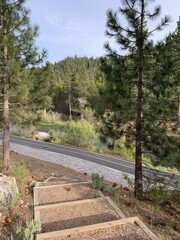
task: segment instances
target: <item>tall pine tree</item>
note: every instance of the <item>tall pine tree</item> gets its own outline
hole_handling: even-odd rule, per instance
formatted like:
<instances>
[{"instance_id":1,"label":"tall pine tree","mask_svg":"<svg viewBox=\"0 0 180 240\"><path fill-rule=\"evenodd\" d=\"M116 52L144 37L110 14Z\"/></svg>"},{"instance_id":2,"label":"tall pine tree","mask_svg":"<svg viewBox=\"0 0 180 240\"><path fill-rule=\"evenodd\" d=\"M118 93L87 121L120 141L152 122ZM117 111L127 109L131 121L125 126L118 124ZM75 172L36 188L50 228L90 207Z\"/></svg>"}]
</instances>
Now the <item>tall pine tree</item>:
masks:
<instances>
[{"instance_id":1,"label":"tall pine tree","mask_svg":"<svg viewBox=\"0 0 180 240\"><path fill-rule=\"evenodd\" d=\"M4 99L3 104L3 165L6 172L7 172L10 165L10 139L9 126L10 122L9 117L9 100L10 92L12 84L16 81L16 78L22 70L22 69L31 65L37 64L41 62L43 57L47 54L44 50L40 56L38 53L38 49L35 45L35 39L38 34L38 27L36 26L32 27L30 24L29 14L29 10L24 6L26 0L0 0L0 37L1 41L0 50L0 61L1 83L1 91Z\"/></svg>"},{"instance_id":2,"label":"tall pine tree","mask_svg":"<svg viewBox=\"0 0 180 240\"><path fill-rule=\"evenodd\" d=\"M156 31L160 30L167 25L170 19L169 17L165 17L155 29L151 30L148 29L149 20L154 20L160 13L160 7L155 7L154 12L150 14L148 7L150 0L122 0L124 6L116 12L109 10L107 14L108 15L107 26L107 36L114 38L121 49L124 53L120 54L116 50L112 50L108 43L105 45L108 52L107 57L108 58L107 65L111 67L110 71L105 67L108 72L107 80L111 82L111 89L114 90L116 101L115 105L119 110L119 114L115 112L116 122L120 121L119 126L125 125L126 129L123 129L123 133L127 135L131 134L135 140L135 194L137 197L141 197L143 192L142 166L142 156L144 149L144 138L149 136L144 136L144 126L147 120L144 115L146 103L145 102L145 84L152 78L149 74L152 70L152 65L155 64L151 56L153 47L151 42L149 41L149 37ZM120 22L118 16L119 12L120 17L124 16L127 22L127 26L123 26ZM151 117L154 115L151 111Z\"/></svg>"}]
</instances>

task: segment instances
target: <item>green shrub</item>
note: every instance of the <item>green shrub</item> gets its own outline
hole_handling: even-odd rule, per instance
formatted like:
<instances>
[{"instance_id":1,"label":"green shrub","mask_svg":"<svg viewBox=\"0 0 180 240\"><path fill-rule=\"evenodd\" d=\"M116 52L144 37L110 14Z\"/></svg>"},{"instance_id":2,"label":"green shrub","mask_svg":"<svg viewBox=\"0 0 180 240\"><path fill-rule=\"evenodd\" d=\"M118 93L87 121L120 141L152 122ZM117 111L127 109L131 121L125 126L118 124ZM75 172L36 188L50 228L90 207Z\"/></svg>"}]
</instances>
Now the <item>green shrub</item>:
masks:
<instances>
[{"instance_id":1,"label":"green shrub","mask_svg":"<svg viewBox=\"0 0 180 240\"><path fill-rule=\"evenodd\" d=\"M63 143L72 145L80 147L92 147L96 139L96 134L94 129L92 125L88 122L84 120L81 120L76 122L75 121L65 122L61 125L63 126L59 126L59 131L57 130L52 130L49 132L50 136L50 141L53 141L59 143Z\"/></svg>"},{"instance_id":2,"label":"green shrub","mask_svg":"<svg viewBox=\"0 0 180 240\"><path fill-rule=\"evenodd\" d=\"M33 240L34 238L34 233L39 232L41 229L41 225L39 221L36 221L32 220L30 221L26 221L26 225L25 227L19 226L21 227L17 228L16 233L18 235L18 239L21 240Z\"/></svg>"},{"instance_id":3,"label":"green shrub","mask_svg":"<svg viewBox=\"0 0 180 240\"><path fill-rule=\"evenodd\" d=\"M146 193L147 198L151 201L157 204L161 204L162 202L166 200L167 194L167 192L163 189L151 188L153 189L151 189L147 192Z\"/></svg>"},{"instance_id":4,"label":"green shrub","mask_svg":"<svg viewBox=\"0 0 180 240\"><path fill-rule=\"evenodd\" d=\"M94 189L98 189L99 190L107 193L113 196L117 196L119 193L117 189L118 188L112 187L107 185L104 180L104 176L101 175L97 173L93 173L92 176L92 185Z\"/></svg>"},{"instance_id":5,"label":"green shrub","mask_svg":"<svg viewBox=\"0 0 180 240\"><path fill-rule=\"evenodd\" d=\"M68 122L67 128L67 132L65 141L69 144L76 145L74 146L88 147L92 146L94 144L96 136L95 131L92 125L88 122L84 120L81 120L77 122L73 122L75 121Z\"/></svg>"},{"instance_id":6,"label":"green shrub","mask_svg":"<svg viewBox=\"0 0 180 240\"><path fill-rule=\"evenodd\" d=\"M61 143L65 143L62 141L62 136L60 132L59 131L51 130L49 132L50 137L49 140L51 142Z\"/></svg>"},{"instance_id":7,"label":"green shrub","mask_svg":"<svg viewBox=\"0 0 180 240\"><path fill-rule=\"evenodd\" d=\"M92 176L92 184L93 188L103 191L105 191L106 187L104 180L104 176L102 176L97 173L93 173Z\"/></svg>"},{"instance_id":8,"label":"green shrub","mask_svg":"<svg viewBox=\"0 0 180 240\"><path fill-rule=\"evenodd\" d=\"M134 180L131 178L130 178L128 174L123 174L124 176L124 178L127 182L129 189L132 189L130 190L134 191Z\"/></svg>"},{"instance_id":9,"label":"green shrub","mask_svg":"<svg viewBox=\"0 0 180 240\"><path fill-rule=\"evenodd\" d=\"M13 166L13 170L10 173L11 176L15 177L17 181L19 184L24 181L24 180L30 173L30 172L26 164L24 163L16 163L14 167Z\"/></svg>"}]
</instances>

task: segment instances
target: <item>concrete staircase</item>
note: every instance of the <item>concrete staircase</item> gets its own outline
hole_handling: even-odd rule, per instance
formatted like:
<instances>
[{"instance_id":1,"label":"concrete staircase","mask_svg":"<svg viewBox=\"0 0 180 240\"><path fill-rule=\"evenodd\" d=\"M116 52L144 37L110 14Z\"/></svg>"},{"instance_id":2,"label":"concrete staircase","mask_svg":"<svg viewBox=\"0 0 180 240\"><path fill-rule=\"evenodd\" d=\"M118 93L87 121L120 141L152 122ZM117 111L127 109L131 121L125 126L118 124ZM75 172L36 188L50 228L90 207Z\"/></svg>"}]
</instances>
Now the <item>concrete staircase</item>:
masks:
<instances>
[{"instance_id":1,"label":"concrete staircase","mask_svg":"<svg viewBox=\"0 0 180 240\"><path fill-rule=\"evenodd\" d=\"M36 235L36 240L120 240L156 240L158 239L138 217L126 218L125 215L109 197L105 197L102 192L92 188L91 182L86 182L80 179L76 179L66 176L60 178L50 178L46 181L42 183L37 183L34 189L34 219L40 221L42 227L41 232Z\"/></svg>"}]
</instances>

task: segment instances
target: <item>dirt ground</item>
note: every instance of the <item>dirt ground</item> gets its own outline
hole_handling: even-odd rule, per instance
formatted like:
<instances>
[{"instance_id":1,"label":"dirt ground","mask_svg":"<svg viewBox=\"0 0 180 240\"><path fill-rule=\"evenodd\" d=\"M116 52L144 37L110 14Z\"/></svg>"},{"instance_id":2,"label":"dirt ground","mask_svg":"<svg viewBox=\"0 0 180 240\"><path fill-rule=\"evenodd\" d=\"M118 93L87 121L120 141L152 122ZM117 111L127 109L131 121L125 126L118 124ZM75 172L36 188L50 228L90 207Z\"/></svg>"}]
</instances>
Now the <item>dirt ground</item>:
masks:
<instances>
[{"instance_id":1,"label":"dirt ground","mask_svg":"<svg viewBox=\"0 0 180 240\"><path fill-rule=\"evenodd\" d=\"M28 175L22 181L18 183L20 193L20 197L17 202L12 208L0 213L0 239L3 240L16 240L16 239L20 240L16 235L16 230L18 226L24 226L26 221L33 219L33 188L31 185L33 181L43 181L51 176L55 176L62 177L66 175L70 176L74 178L79 178L86 181L91 180L91 176L89 176L85 173L83 174L57 164L51 163L11 152L11 157L14 166L17 163L25 163L30 170ZM148 200L138 200L134 198L132 193L130 189L119 186L114 183L108 183L112 187L116 186L116 188L118 187L118 194L109 193L108 195L111 197L126 215L128 217L137 216L158 236L160 240L176 240L180 239L180 233L174 229L174 223L177 222L179 223L180 217L180 203L176 200L172 202L165 202L160 205L155 204Z\"/></svg>"}]
</instances>

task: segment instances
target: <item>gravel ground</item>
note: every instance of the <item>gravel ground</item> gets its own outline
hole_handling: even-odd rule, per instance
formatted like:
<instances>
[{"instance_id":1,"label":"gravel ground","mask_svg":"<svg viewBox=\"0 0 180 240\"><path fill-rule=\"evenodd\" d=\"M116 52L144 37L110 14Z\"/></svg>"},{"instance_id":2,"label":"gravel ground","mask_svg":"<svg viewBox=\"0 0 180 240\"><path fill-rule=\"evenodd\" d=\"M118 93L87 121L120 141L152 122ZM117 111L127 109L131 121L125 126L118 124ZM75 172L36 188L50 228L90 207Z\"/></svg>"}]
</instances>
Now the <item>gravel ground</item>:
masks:
<instances>
[{"instance_id":1,"label":"gravel ground","mask_svg":"<svg viewBox=\"0 0 180 240\"><path fill-rule=\"evenodd\" d=\"M93 189L92 189L90 185L78 184L79 185L60 186L49 187L43 188L38 188L38 192L39 204L40 205L65 202L84 199L89 199L94 198L99 196L97 192Z\"/></svg>"},{"instance_id":2,"label":"gravel ground","mask_svg":"<svg viewBox=\"0 0 180 240\"><path fill-rule=\"evenodd\" d=\"M107 201L106 199L97 199L87 202L78 202L80 203L73 202L69 205L70 204L65 204L61 206L54 206L48 207L41 209L39 209L40 216L40 220L42 225L42 232L48 232L55 231L72 228L95 224L105 222L116 220L120 219L120 217L111 206Z\"/></svg>"},{"instance_id":3,"label":"gravel ground","mask_svg":"<svg viewBox=\"0 0 180 240\"><path fill-rule=\"evenodd\" d=\"M128 186L126 180L124 180L124 173L120 171L95 163L87 161L77 158L69 156L62 154L50 152L51 151L41 150L35 149L30 147L22 146L18 144L11 143L11 150L24 155L40 159L46 161L63 165L63 166L76 170L76 171L84 173L85 172L89 174L96 173L103 175L106 180L113 182L115 182L124 186ZM133 175L129 174L128 175L129 177L133 179Z\"/></svg>"},{"instance_id":4,"label":"gravel ground","mask_svg":"<svg viewBox=\"0 0 180 240\"><path fill-rule=\"evenodd\" d=\"M65 236L57 237L43 238L42 236L41 240L150 240L150 239L138 226L128 223L130 224L127 224L105 228L82 232L78 232L73 234L69 234Z\"/></svg>"}]
</instances>

